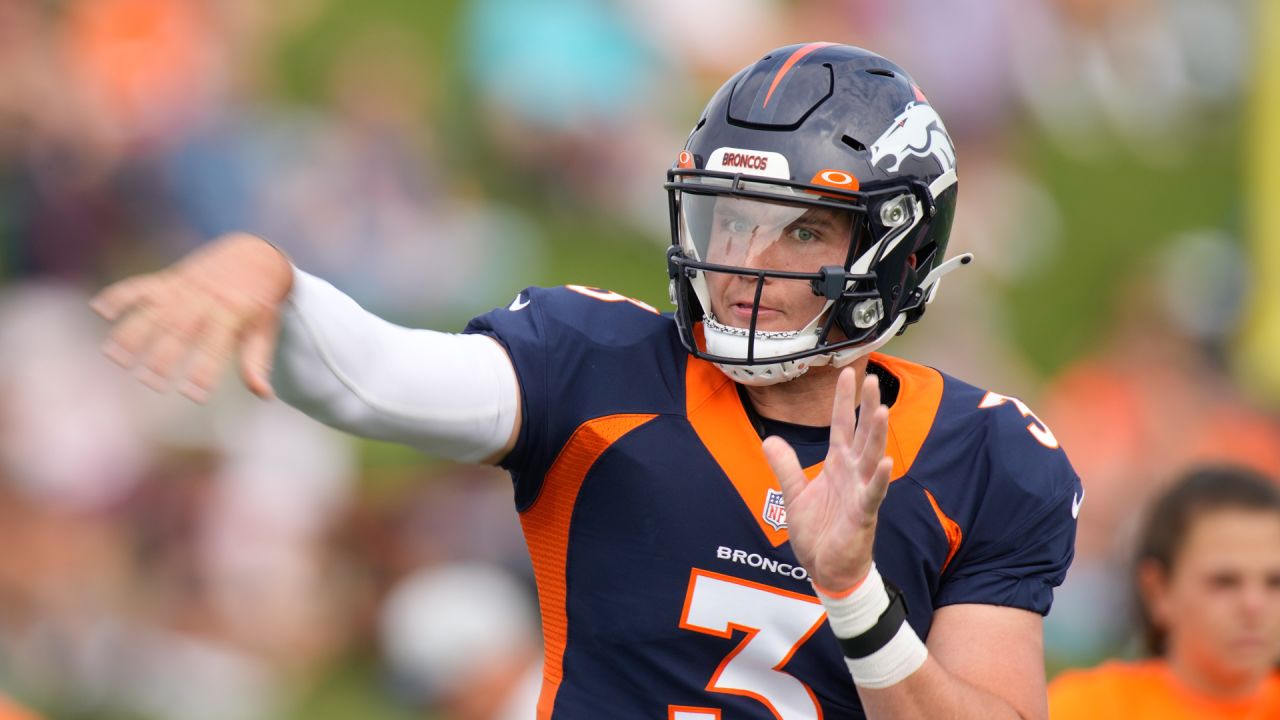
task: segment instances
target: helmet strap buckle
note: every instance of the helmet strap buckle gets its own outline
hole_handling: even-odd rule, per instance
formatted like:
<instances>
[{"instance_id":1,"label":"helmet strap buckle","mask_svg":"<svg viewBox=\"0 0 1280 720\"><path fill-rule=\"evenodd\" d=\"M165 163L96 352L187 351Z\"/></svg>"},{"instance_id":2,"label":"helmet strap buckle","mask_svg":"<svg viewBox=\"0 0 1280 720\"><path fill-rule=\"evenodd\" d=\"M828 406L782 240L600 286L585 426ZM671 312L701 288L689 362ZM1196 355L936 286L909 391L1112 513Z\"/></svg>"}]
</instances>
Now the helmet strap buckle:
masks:
<instances>
[{"instance_id":1,"label":"helmet strap buckle","mask_svg":"<svg viewBox=\"0 0 1280 720\"><path fill-rule=\"evenodd\" d=\"M847 286L849 278L845 268L837 265L822 266L819 272L820 277L811 281L812 288L815 295L819 295L831 301L837 300L845 296Z\"/></svg>"}]
</instances>

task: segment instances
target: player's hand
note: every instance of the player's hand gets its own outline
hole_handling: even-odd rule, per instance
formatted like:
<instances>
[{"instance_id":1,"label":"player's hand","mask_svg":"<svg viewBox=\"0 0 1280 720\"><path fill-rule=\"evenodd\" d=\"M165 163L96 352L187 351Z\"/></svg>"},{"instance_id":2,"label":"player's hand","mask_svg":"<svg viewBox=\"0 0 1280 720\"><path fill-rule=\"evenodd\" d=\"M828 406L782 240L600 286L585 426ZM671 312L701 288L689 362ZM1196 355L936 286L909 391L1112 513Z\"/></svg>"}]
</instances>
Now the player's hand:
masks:
<instances>
[{"instance_id":1,"label":"player's hand","mask_svg":"<svg viewBox=\"0 0 1280 720\"><path fill-rule=\"evenodd\" d=\"M104 288L91 302L92 309L115 325L102 350L111 360L132 371L145 385L162 392L176 385L184 395L200 403L207 399L227 365L238 357L241 377L251 391L265 400L273 395L269 382L270 364L277 336L280 305L292 287L292 266L282 253L262 239L244 234L232 234L211 242L170 267L155 273L131 277Z\"/></svg>"},{"instance_id":2,"label":"player's hand","mask_svg":"<svg viewBox=\"0 0 1280 720\"><path fill-rule=\"evenodd\" d=\"M793 449L781 438L771 437L764 440L764 452L779 481L785 498L788 531L793 551L820 589L839 593L862 581L870 571L878 510L888 488L893 459L885 456L889 409L881 404L878 379L869 373L862 384L860 422L855 421L856 373L848 367L839 376L833 409L829 450L821 473L809 482Z\"/></svg>"}]
</instances>

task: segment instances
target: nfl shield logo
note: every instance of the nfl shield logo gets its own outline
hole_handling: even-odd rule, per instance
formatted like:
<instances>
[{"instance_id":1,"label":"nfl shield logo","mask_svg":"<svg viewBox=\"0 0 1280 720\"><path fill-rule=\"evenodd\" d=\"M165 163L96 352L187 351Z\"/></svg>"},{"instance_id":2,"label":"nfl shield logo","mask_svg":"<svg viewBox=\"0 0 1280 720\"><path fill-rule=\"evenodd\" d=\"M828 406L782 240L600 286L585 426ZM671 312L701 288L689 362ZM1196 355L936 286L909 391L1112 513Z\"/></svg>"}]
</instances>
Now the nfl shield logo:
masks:
<instances>
[{"instance_id":1,"label":"nfl shield logo","mask_svg":"<svg viewBox=\"0 0 1280 720\"><path fill-rule=\"evenodd\" d=\"M786 511L783 494L780 491L769 489L763 511L763 519L772 527L776 530L780 530L786 527Z\"/></svg>"}]
</instances>

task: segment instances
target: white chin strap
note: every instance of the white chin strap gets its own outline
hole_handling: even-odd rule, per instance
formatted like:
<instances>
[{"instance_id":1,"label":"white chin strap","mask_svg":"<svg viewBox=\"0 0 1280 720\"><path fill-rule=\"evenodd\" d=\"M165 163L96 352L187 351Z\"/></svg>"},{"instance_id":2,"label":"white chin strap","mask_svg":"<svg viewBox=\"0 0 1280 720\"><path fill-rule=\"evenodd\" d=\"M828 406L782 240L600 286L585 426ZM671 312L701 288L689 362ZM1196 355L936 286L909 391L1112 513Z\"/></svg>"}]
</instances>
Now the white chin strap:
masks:
<instances>
[{"instance_id":1,"label":"white chin strap","mask_svg":"<svg viewBox=\"0 0 1280 720\"><path fill-rule=\"evenodd\" d=\"M905 321L905 316L899 315L891 326L879 336L869 342L840 350L787 361L746 365L714 364L736 382L751 386L766 386L795 379L814 367L829 365L842 368L857 359L881 347L899 331ZM814 330L802 331L757 332L754 346L755 358L762 359L786 355L811 349L816 346L818 335ZM707 352L714 355L747 358L748 330L741 328L726 326L707 316L703 321Z\"/></svg>"},{"instance_id":2,"label":"white chin strap","mask_svg":"<svg viewBox=\"0 0 1280 720\"><path fill-rule=\"evenodd\" d=\"M718 368L736 382L751 386L766 386L795 379L814 367L824 366L843 367L883 346L903 328L906 318L900 313L885 331L869 342L840 350L787 361L741 365L715 363ZM761 360L814 349L818 339L817 323L821 313L803 329L794 331L756 331L754 342L754 357ZM703 321L706 349L709 354L744 359L748 356L749 331L745 328L728 326L719 322L708 312ZM943 276L971 262L974 256L970 253L965 253L936 266L920 283L927 302L931 302L936 294L938 284Z\"/></svg>"}]
</instances>

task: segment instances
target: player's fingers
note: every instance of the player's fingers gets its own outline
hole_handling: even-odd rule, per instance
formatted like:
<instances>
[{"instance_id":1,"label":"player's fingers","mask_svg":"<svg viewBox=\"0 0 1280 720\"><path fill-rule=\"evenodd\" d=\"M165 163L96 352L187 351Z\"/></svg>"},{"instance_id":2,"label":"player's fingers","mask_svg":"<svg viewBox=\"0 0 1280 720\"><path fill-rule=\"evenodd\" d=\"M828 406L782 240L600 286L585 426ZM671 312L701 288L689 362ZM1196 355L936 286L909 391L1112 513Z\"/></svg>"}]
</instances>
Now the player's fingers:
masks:
<instances>
[{"instance_id":1,"label":"player's fingers","mask_svg":"<svg viewBox=\"0 0 1280 720\"><path fill-rule=\"evenodd\" d=\"M270 384L270 369L278 333L278 319L274 317L261 322L246 333L240 355L240 371L243 382L256 395L264 400L274 398L274 392Z\"/></svg>"},{"instance_id":2,"label":"player's fingers","mask_svg":"<svg viewBox=\"0 0 1280 720\"><path fill-rule=\"evenodd\" d=\"M833 454L847 452L852 448L855 437L857 384L856 373L851 367L843 369L838 377L835 397L832 410L830 446Z\"/></svg>"},{"instance_id":3,"label":"player's fingers","mask_svg":"<svg viewBox=\"0 0 1280 720\"><path fill-rule=\"evenodd\" d=\"M170 379L191 350L191 339L174 332L159 332L150 346L140 358L134 370L135 377L150 388L158 392L166 392L170 386Z\"/></svg>"},{"instance_id":4,"label":"player's fingers","mask_svg":"<svg viewBox=\"0 0 1280 720\"><path fill-rule=\"evenodd\" d=\"M880 404L880 390L879 377L869 373L863 380L860 402L859 418L871 418ZM869 424L860 422L854 437L853 450L855 457L860 457L865 449L869 432Z\"/></svg>"},{"instance_id":5,"label":"player's fingers","mask_svg":"<svg viewBox=\"0 0 1280 720\"><path fill-rule=\"evenodd\" d=\"M114 362L127 369L132 369L141 355L148 347L160 329L154 312L147 307L137 307L117 323L102 346L103 353Z\"/></svg>"},{"instance_id":6,"label":"player's fingers","mask_svg":"<svg viewBox=\"0 0 1280 720\"><path fill-rule=\"evenodd\" d=\"M151 345L140 355L135 374L143 383L160 392L168 390L171 378L195 345L207 313L206 309L198 305L176 305L173 311L159 313L155 321L158 329Z\"/></svg>"},{"instance_id":7,"label":"player's fingers","mask_svg":"<svg viewBox=\"0 0 1280 720\"><path fill-rule=\"evenodd\" d=\"M882 457L878 463L864 491L862 509L865 518L869 521L874 520L886 495L892 473L893 461L891 457Z\"/></svg>"},{"instance_id":8,"label":"player's fingers","mask_svg":"<svg viewBox=\"0 0 1280 720\"><path fill-rule=\"evenodd\" d=\"M877 406L874 410L863 416L865 425L862 429L865 433L865 440L862 450L855 461L859 476L869 480L873 475L881 459L885 456L889 410L884 406Z\"/></svg>"},{"instance_id":9,"label":"player's fingers","mask_svg":"<svg viewBox=\"0 0 1280 720\"><path fill-rule=\"evenodd\" d=\"M160 282L155 274L146 274L124 279L106 287L90 300L90 308L102 317L110 321L114 321L130 308L153 294Z\"/></svg>"},{"instance_id":10,"label":"player's fingers","mask_svg":"<svg viewBox=\"0 0 1280 720\"><path fill-rule=\"evenodd\" d=\"M783 493L785 502L789 504L803 492L807 484L807 480L795 451L786 441L779 437L773 436L764 439L763 448L767 461L778 479Z\"/></svg>"},{"instance_id":11,"label":"player's fingers","mask_svg":"<svg viewBox=\"0 0 1280 720\"><path fill-rule=\"evenodd\" d=\"M208 318L204 324L194 351L185 372L185 379L179 387L180 392L191 400L201 403L205 402L215 387L220 377L233 355L238 328L234 318L225 312L216 312Z\"/></svg>"}]
</instances>

